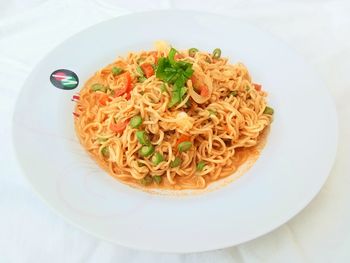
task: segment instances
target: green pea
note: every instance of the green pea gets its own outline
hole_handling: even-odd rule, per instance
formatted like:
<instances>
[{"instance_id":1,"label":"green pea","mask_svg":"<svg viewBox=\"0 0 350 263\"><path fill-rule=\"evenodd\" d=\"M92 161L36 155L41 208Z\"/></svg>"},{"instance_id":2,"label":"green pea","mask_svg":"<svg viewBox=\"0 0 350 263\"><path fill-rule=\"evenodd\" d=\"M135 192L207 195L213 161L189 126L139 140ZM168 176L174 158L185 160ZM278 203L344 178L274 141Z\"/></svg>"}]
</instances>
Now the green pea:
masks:
<instances>
[{"instance_id":1,"label":"green pea","mask_svg":"<svg viewBox=\"0 0 350 263\"><path fill-rule=\"evenodd\" d=\"M274 109L268 106L267 105L263 113L265 114L272 115L274 114Z\"/></svg>"},{"instance_id":2,"label":"green pea","mask_svg":"<svg viewBox=\"0 0 350 263\"><path fill-rule=\"evenodd\" d=\"M221 49L217 48L215 50L214 48L213 54L213 58L216 58L217 59L221 57Z\"/></svg>"},{"instance_id":3,"label":"green pea","mask_svg":"<svg viewBox=\"0 0 350 263\"><path fill-rule=\"evenodd\" d=\"M141 116L137 115L137 116L132 117L130 121L130 126L133 128L137 128L142 124L142 120Z\"/></svg>"},{"instance_id":4,"label":"green pea","mask_svg":"<svg viewBox=\"0 0 350 263\"><path fill-rule=\"evenodd\" d=\"M124 70L121 68L117 67L113 67L112 70L113 75L120 75Z\"/></svg>"},{"instance_id":5,"label":"green pea","mask_svg":"<svg viewBox=\"0 0 350 263\"><path fill-rule=\"evenodd\" d=\"M143 185L148 185L152 183L153 181L152 177L148 175L144 177L145 178L140 179L140 183Z\"/></svg>"},{"instance_id":6,"label":"green pea","mask_svg":"<svg viewBox=\"0 0 350 263\"><path fill-rule=\"evenodd\" d=\"M179 157L177 157L174 159L175 160L170 163L170 167L173 168L180 166L182 161Z\"/></svg>"},{"instance_id":7,"label":"green pea","mask_svg":"<svg viewBox=\"0 0 350 263\"><path fill-rule=\"evenodd\" d=\"M178 148L179 152L183 152L187 151L192 147L192 143L188 141L183 141L185 142L181 142L178 146Z\"/></svg>"},{"instance_id":8,"label":"green pea","mask_svg":"<svg viewBox=\"0 0 350 263\"><path fill-rule=\"evenodd\" d=\"M137 131L136 134L136 136L140 144L141 143L143 145L149 145L150 143L150 141L146 132L144 131Z\"/></svg>"},{"instance_id":9,"label":"green pea","mask_svg":"<svg viewBox=\"0 0 350 263\"><path fill-rule=\"evenodd\" d=\"M197 171L202 171L203 170L205 166L205 162L204 161L200 161L197 165L196 167Z\"/></svg>"},{"instance_id":10,"label":"green pea","mask_svg":"<svg viewBox=\"0 0 350 263\"><path fill-rule=\"evenodd\" d=\"M102 148L101 151L102 155L105 157L109 157L109 148L106 146Z\"/></svg>"},{"instance_id":11,"label":"green pea","mask_svg":"<svg viewBox=\"0 0 350 263\"><path fill-rule=\"evenodd\" d=\"M142 147L139 151L140 156L144 157L148 157L149 156L153 153L155 149L153 145L144 145L146 146L142 146Z\"/></svg>"},{"instance_id":12,"label":"green pea","mask_svg":"<svg viewBox=\"0 0 350 263\"><path fill-rule=\"evenodd\" d=\"M105 92L107 91L107 87L106 87L101 84L96 83L92 85L91 88L92 90L96 92L97 91Z\"/></svg>"},{"instance_id":13,"label":"green pea","mask_svg":"<svg viewBox=\"0 0 350 263\"><path fill-rule=\"evenodd\" d=\"M153 176L153 180L156 184L160 184L162 180L162 176Z\"/></svg>"},{"instance_id":14,"label":"green pea","mask_svg":"<svg viewBox=\"0 0 350 263\"><path fill-rule=\"evenodd\" d=\"M164 159L163 155L162 155L158 152L157 152L152 156L151 160L154 165L157 165L163 161L164 161Z\"/></svg>"},{"instance_id":15,"label":"green pea","mask_svg":"<svg viewBox=\"0 0 350 263\"><path fill-rule=\"evenodd\" d=\"M191 48L188 50L189 56L194 57L194 56L198 51L198 49L196 48Z\"/></svg>"}]
</instances>

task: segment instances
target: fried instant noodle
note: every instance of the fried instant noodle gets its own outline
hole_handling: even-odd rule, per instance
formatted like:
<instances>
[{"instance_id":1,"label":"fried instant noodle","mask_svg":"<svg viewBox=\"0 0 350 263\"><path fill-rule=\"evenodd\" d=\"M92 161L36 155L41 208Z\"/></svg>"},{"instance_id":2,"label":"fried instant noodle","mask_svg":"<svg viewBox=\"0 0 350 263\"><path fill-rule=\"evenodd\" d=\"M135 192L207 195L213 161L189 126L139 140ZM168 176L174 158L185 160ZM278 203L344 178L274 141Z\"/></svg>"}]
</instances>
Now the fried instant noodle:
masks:
<instances>
[{"instance_id":1,"label":"fried instant noodle","mask_svg":"<svg viewBox=\"0 0 350 263\"><path fill-rule=\"evenodd\" d=\"M219 55L193 50L177 51L173 60L185 69L176 75L177 64L170 64L164 70L164 75L174 71L174 78L182 78L178 83L162 79L160 65L170 54L170 46L159 44L156 50L128 54L126 58L119 58L114 62L95 73L85 84L80 92L75 111L75 126L80 142L96 161L114 177L126 183L153 188L184 189L205 188L209 183L232 174L247 158L244 150L257 145L261 134L272 121L273 109L267 106L266 92L262 90L260 85L253 83L247 68L241 63L231 64ZM185 82L180 93L176 93L175 88L181 81Z\"/></svg>"}]
</instances>

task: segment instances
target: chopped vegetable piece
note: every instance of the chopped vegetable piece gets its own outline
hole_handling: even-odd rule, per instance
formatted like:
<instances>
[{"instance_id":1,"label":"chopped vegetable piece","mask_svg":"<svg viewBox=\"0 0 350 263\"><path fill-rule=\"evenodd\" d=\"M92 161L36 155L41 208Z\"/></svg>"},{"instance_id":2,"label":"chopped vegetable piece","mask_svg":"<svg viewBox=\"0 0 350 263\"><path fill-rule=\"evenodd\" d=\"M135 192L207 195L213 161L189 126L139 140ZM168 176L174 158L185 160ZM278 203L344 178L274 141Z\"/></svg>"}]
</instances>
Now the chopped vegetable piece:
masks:
<instances>
[{"instance_id":1,"label":"chopped vegetable piece","mask_svg":"<svg viewBox=\"0 0 350 263\"><path fill-rule=\"evenodd\" d=\"M141 67L139 66L137 66L136 69L137 73L141 76L144 76L144 73Z\"/></svg>"},{"instance_id":2,"label":"chopped vegetable piece","mask_svg":"<svg viewBox=\"0 0 350 263\"><path fill-rule=\"evenodd\" d=\"M214 48L213 54L213 58L216 58L217 59L221 57L221 49L217 48L215 50Z\"/></svg>"},{"instance_id":3,"label":"chopped vegetable piece","mask_svg":"<svg viewBox=\"0 0 350 263\"><path fill-rule=\"evenodd\" d=\"M153 180L156 184L160 184L162 180L162 177L160 176L153 176Z\"/></svg>"},{"instance_id":4,"label":"chopped vegetable piece","mask_svg":"<svg viewBox=\"0 0 350 263\"><path fill-rule=\"evenodd\" d=\"M180 166L182 161L181 160L179 157L175 157L174 162L173 160L170 164L170 167L173 168Z\"/></svg>"},{"instance_id":5,"label":"chopped vegetable piece","mask_svg":"<svg viewBox=\"0 0 350 263\"><path fill-rule=\"evenodd\" d=\"M200 88L200 95L204 97L208 97L209 95L209 90L207 86L206 85L202 85Z\"/></svg>"},{"instance_id":6,"label":"chopped vegetable piece","mask_svg":"<svg viewBox=\"0 0 350 263\"><path fill-rule=\"evenodd\" d=\"M191 48L188 50L189 56L194 57L194 56L198 51L198 49L196 48Z\"/></svg>"},{"instance_id":7,"label":"chopped vegetable piece","mask_svg":"<svg viewBox=\"0 0 350 263\"><path fill-rule=\"evenodd\" d=\"M181 102L183 98L187 92L187 88L185 86L187 79L191 77L194 71L192 68L192 64L187 62L181 61L175 61L175 55L177 51L173 48L169 52L168 57L163 57L159 58L157 67L156 72L156 77L161 80L169 84L173 84L171 95L171 99L167 107L171 107Z\"/></svg>"},{"instance_id":8,"label":"chopped vegetable piece","mask_svg":"<svg viewBox=\"0 0 350 263\"><path fill-rule=\"evenodd\" d=\"M118 67L113 67L112 70L113 75L118 75L122 73L123 73L123 69Z\"/></svg>"},{"instance_id":9,"label":"chopped vegetable piece","mask_svg":"<svg viewBox=\"0 0 350 263\"><path fill-rule=\"evenodd\" d=\"M166 87L167 86L163 83L160 89L162 93L167 91Z\"/></svg>"},{"instance_id":10,"label":"chopped vegetable piece","mask_svg":"<svg viewBox=\"0 0 350 263\"><path fill-rule=\"evenodd\" d=\"M176 52L175 57L176 60L184 58L184 55L180 54L181 53L177 53Z\"/></svg>"},{"instance_id":11,"label":"chopped vegetable piece","mask_svg":"<svg viewBox=\"0 0 350 263\"><path fill-rule=\"evenodd\" d=\"M154 70L151 64L149 63L145 63L141 65L141 69L142 68L144 75L145 73L146 78L148 78L154 75Z\"/></svg>"},{"instance_id":12,"label":"chopped vegetable piece","mask_svg":"<svg viewBox=\"0 0 350 263\"><path fill-rule=\"evenodd\" d=\"M144 177L145 178L140 179L140 183L143 185L148 185L152 183L153 181L152 177L148 175Z\"/></svg>"},{"instance_id":13,"label":"chopped vegetable piece","mask_svg":"<svg viewBox=\"0 0 350 263\"><path fill-rule=\"evenodd\" d=\"M125 72L118 77L120 78L124 78L124 87L121 88L114 91L114 97L117 97L122 95L126 93L130 93L130 92L132 89L132 82L131 77L129 72Z\"/></svg>"},{"instance_id":14,"label":"chopped vegetable piece","mask_svg":"<svg viewBox=\"0 0 350 263\"><path fill-rule=\"evenodd\" d=\"M204 169L205 165L206 165L204 161L200 161L200 163L199 161L196 167L197 171L202 171Z\"/></svg>"},{"instance_id":15,"label":"chopped vegetable piece","mask_svg":"<svg viewBox=\"0 0 350 263\"><path fill-rule=\"evenodd\" d=\"M142 120L141 116L137 115L133 117L132 117L130 121L130 126L133 128L137 128L142 124Z\"/></svg>"},{"instance_id":16,"label":"chopped vegetable piece","mask_svg":"<svg viewBox=\"0 0 350 263\"><path fill-rule=\"evenodd\" d=\"M109 148L106 146L102 148L101 151L102 155L105 157L109 157Z\"/></svg>"},{"instance_id":17,"label":"chopped vegetable piece","mask_svg":"<svg viewBox=\"0 0 350 263\"><path fill-rule=\"evenodd\" d=\"M127 72L123 74L125 79L125 84L126 92L130 92L132 89L132 80L129 72Z\"/></svg>"},{"instance_id":18,"label":"chopped vegetable piece","mask_svg":"<svg viewBox=\"0 0 350 263\"><path fill-rule=\"evenodd\" d=\"M175 147L178 148L178 145L183 142L186 141L190 141L190 136L185 135L181 135L177 141Z\"/></svg>"},{"instance_id":19,"label":"chopped vegetable piece","mask_svg":"<svg viewBox=\"0 0 350 263\"><path fill-rule=\"evenodd\" d=\"M179 152L183 152L187 151L192 147L192 143L189 141L183 141L185 142L181 142L178 146L178 148Z\"/></svg>"},{"instance_id":20,"label":"chopped vegetable piece","mask_svg":"<svg viewBox=\"0 0 350 263\"><path fill-rule=\"evenodd\" d=\"M71 100L76 102L77 101L81 98L80 97L79 95L73 95Z\"/></svg>"},{"instance_id":21,"label":"chopped vegetable piece","mask_svg":"<svg viewBox=\"0 0 350 263\"><path fill-rule=\"evenodd\" d=\"M137 162L138 166L141 167L145 166L145 164L140 162Z\"/></svg>"},{"instance_id":22,"label":"chopped vegetable piece","mask_svg":"<svg viewBox=\"0 0 350 263\"><path fill-rule=\"evenodd\" d=\"M98 101L100 105L104 106L108 103L107 102L111 101L111 100L107 94L100 93L101 96L99 96L99 100Z\"/></svg>"},{"instance_id":23,"label":"chopped vegetable piece","mask_svg":"<svg viewBox=\"0 0 350 263\"><path fill-rule=\"evenodd\" d=\"M110 128L113 132L120 133L122 133L125 129L128 123L128 121L123 121L125 122L111 123Z\"/></svg>"},{"instance_id":24,"label":"chopped vegetable piece","mask_svg":"<svg viewBox=\"0 0 350 263\"><path fill-rule=\"evenodd\" d=\"M97 137L97 141L100 143L104 142L108 140L108 138L99 137L98 139Z\"/></svg>"},{"instance_id":25,"label":"chopped vegetable piece","mask_svg":"<svg viewBox=\"0 0 350 263\"><path fill-rule=\"evenodd\" d=\"M141 143L143 145L149 145L150 143L149 137L148 136L146 132L144 131L137 131L136 134L136 136L140 144Z\"/></svg>"},{"instance_id":26,"label":"chopped vegetable piece","mask_svg":"<svg viewBox=\"0 0 350 263\"><path fill-rule=\"evenodd\" d=\"M208 109L209 115L209 116L214 115L218 114L217 113L216 110Z\"/></svg>"},{"instance_id":27,"label":"chopped vegetable piece","mask_svg":"<svg viewBox=\"0 0 350 263\"><path fill-rule=\"evenodd\" d=\"M92 90L96 92L97 91L105 92L107 91L107 87L106 87L101 84L95 83L97 84L93 84L91 87Z\"/></svg>"},{"instance_id":28,"label":"chopped vegetable piece","mask_svg":"<svg viewBox=\"0 0 350 263\"><path fill-rule=\"evenodd\" d=\"M245 88L246 91L248 92L250 89L251 88L247 85Z\"/></svg>"},{"instance_id":29,"label":"chopped vegetable piece","mask_svg":"<svg viewBox=\"0 0 350 263\"><path fill-rule=\"evenodd\" d=\"M176 52L177 54L177 50L173 48L172 47L168 54L168 59L171 65L175 66L176 65L175 56Z\"/></svg>"},{"instance_id":30,"label":"chopped vegetable piece","mask_svg":"<svg viewBox=\"0 0 350 263\"><path fill-rule=\"evenodd\" d=\"M196 91L199 92L202 97L208 97L209 95L209 90L207 86L208 85L203 84L197 77L193 75L190 79L191 79L192 83L193 86Z\"/></svg>"},{"instance_id":31,"label":"chopped vegetable piece","mask_svg":"<svg viewBox=\"0 0 350 263\"><path fill-rule=\"evenodd\" d=\"M139 77L138 78L138 82L142 83L147 80L147 78L143 76Z\"/></svg>"},{"instance_id":32,"label":"chopped vegetable piece","mask_svg":"<svg viewBox=\"0 0 350 263\"><path fill-rule=\"evenodd\" d=\"M261 91L262 85L254 83L253 84L253 85L256 91Z\"/></svg>"},{"instance_id":33,"label":"chopped vegetable piece","mask_svg":"<svg viewBox=\"0 0 350 263\"><path fill-rule=\"evenodd\" d=\"M274 114L274 109L268 106L267 105L263 113L265 114L272 115Z\"/></svg>"},{"instance_id":34,"label":"chopped vegetable piece","mask_svg":"<svg viewBox=\"0 0 350 263\"><path fill-rule=\"evenodd\" d=\"M169 109L170 108L177 104L181 102L182 100L183 95L186 94L187 90L187 88L183 87L178 90L173 90L171 99L168 105Z\"/></svg>"},{"instance_id":35,"label":"chopped vegetable piece","mask_svg":"<svg viewBox=\"0 0 350 263\"><path fill-rule=\"evenodd\" d=\"M152 156L151 160L154 165L157 165L163 161L164 161L164 159L163 155L158 152L157 152Z\"/></svg>"},{"instance_id":36,"label":"chopped vegetable piece","mask_svg":"<svg viewBox=\"0 0 350 263\"><path fill-rule=\"evenodd\" d=\"M155 149L153 145L145 145L139 150L139 154L143 157L147 157L151 155L151 153L152 155Z\"/></svg>"},{"instance_id":37,"label":"chopped vegetable piece","mask_svg":"<svg viewBox=\"0 0 350 263\"><path fill-rule=\"evenodd\" d=\"M233 91L230 93L231 94L229 95L234 97L238 95L238 92L237 91Z\"/></svg>"},{"instance_id":38,"label":"chopped vegetable piece","mask_svg":"<svg viewBox=\"0 0 350 263\"><path fill-rule=\"evenodd\" d=\"M183 97L186 93L187 92L187 88L183 86L179 85L176 86L176 83L173 88L172 95L171 99L168 106L169 108L172 107L177 104L181 102Z\"/></svg>"}]
</instances>

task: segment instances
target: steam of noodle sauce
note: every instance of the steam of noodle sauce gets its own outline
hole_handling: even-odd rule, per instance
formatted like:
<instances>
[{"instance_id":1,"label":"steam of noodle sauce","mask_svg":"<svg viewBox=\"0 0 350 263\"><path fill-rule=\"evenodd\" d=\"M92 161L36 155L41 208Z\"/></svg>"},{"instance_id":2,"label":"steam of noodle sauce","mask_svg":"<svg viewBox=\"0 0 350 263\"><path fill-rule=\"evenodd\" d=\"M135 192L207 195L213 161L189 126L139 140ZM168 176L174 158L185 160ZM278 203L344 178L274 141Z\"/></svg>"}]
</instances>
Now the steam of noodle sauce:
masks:
<instances>
[{"instance_id":1,"label":"steam of noodle sauce","mask_svg":"<svg viewBox=\"0 0 350 263\"><path fill-rule=\"evenodd\" d=\"M156 64L144 63L137 66L138 77L136 82L142 82L154 75L159 79L172 86L171 95L171 99L168 106L170 108L180 104L186 96L187 92L194 102L201 104L209 100L213 89L210 79L199 68L194 76L195 71L191 63L176 60L177 51L164 42L160 42L156 43L156 50L166 53L168 51L168 57L155 58ZM122 83L118 89L112 89L97 82L91 86L91 90L98 94L97 99L99 105L103 106L113 100L113 97L117 97L121 96L128 100L131 98L130 92L133 88L133 80L130 73L122 68L114 66L111 70L113 76ZM165 161L164 156L159 152L154 147L150 142L148 134L141 129L136 132L137 141L142 145L138 153L141 158L150 158L151 162L156 166ZM135 129L141 128L143 121L140 115L136 115L129 120L123 122L111 123L110 128L114 133L123 133L128 124ZM186 132L192 128L194 121L186 112L182 111L176 115L175 123L177 127ZM189 151L192 147L191 138L186 135L182 135L177 141L174 151L179 153ZM157 175L155 176L147 175L139 181L141 185L160 184L162 181L162 176ZM175 159L170 162L170 167L175 168L180 166L182 162L180 156L175 156ZM102 155L107 158L109 157L109 151L107 145L100 149ZM204 161L199 161L196 166L196 171L202 171L206 165ZM217 48L212 53L213 59L219 59L221 55L221 50ZM194 57L198 51L195 47L188 50L189 57ZM263 113L272 115L275 111L267 105ZM257 84L253 84L257 91L261 91L261 85ZM79 101L79 96L73 96L74 101ZM237 96L237 92L233 91L230 95ZM107 139L100 139L101 144ZM79 118L79 114L75 112L74 115ZM188 106L187 102L184 106Z\"/></svg>"}]
</instances>

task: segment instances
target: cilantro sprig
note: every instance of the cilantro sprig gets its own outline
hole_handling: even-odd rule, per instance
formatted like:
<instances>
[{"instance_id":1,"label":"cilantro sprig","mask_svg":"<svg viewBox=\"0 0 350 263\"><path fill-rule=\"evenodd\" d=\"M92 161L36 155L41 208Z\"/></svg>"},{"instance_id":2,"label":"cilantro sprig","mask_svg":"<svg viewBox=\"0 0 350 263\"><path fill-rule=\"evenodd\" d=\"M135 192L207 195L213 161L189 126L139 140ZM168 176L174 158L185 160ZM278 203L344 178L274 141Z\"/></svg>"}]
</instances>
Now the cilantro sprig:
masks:
<instances>
[{"instance_id":1,"label":"cilantro sprig","mask_svg":"<svg viewBox=\"0 0 350 263\"><path fill-rule=\"evenodd\" d=\"M187 92L187 88L185 86L186 81L191 77L194 71L192 68L192 64L187 62L181 61L175 61L175 54L177 53L176 49L172 48L169 52L168 57L163 57L158 60L158 65L156 71L156 77L165 82L172 85L171 99L169 103L168 107L172 107L177 104L180 103Z\"/></svg>"}]
</instances>

